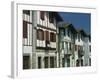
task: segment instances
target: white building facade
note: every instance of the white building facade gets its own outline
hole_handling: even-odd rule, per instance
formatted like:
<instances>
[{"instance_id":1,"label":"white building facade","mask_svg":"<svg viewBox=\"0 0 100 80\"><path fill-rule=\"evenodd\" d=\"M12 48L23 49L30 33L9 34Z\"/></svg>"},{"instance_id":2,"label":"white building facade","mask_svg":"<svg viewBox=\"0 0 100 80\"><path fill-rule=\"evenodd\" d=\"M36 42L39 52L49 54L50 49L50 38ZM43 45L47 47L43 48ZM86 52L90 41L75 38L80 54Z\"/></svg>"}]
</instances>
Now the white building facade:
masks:
<instances>
[{"instance_id":1,"label":"white building facade","mask_svg":"<svg viewBox=\"0 0 100 80\"><path fill-rule=\"evenodd\" d=\"M90 53L91 46L91 42L89 36L82 30L76 30L72 24L62 23L63 22L59 23L59 49L58 53L59 51L60 60L59 65L60 63L60 67L73 67L86 66L90 66L91 64L91 51Z\"/></svg>"},{"instance_id":2,"label":"white building facade","mask_svg":"<svg viewBox=\"0 0 100 80\"><path fill-rule=\"evenodd\" d=\"M59 50L58 53L59 51L60 63L59 62L60 65L58 66L63 67L72 67L76 64L73 63L75 63L74 56L74 51L75 41L76 31L73 26L74 25L70 24L63 23L62 22L58 24L59 26L59 40L58 38L59 42L59 46L58 44L59 48L58 46Z\"/></svg>"},{"instance_id":3,"label":"white building facade","mask_svg":"<svg viewBox=\"0 0 100 80\"><path fill-rule=\"evenodd\" d=\"M57 61L58 61L57 43L57 23L62 20L58 13L56 12L39 11L35 11L23 10L23 69L34 69L39 68L37 69L42 68L55 68L59 66Z\"/></svg>"},{"instance_id":4,"label":"white building facade","mask_svg":"<svg viewBox=\"0 0 100 80\"><path fill-rule=\"evenodd\" d=\"M90 35L88 35L82 30L76 30L72 24L68 24L63 22L63 20L57 12L41 11L23 10L23 46L23 69L32 69L49 68L67 67L85 66L90 66L91 64L91 39Z\"/></svg>"}]
</instances>

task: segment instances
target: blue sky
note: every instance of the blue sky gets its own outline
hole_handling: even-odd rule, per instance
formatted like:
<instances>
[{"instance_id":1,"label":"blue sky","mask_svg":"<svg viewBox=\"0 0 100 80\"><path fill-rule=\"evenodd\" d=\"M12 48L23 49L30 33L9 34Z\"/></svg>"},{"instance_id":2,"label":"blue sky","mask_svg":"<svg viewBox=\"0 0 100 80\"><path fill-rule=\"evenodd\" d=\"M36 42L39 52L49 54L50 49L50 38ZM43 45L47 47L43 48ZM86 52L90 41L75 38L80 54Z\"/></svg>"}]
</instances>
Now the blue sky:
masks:
<instances>
[{"instance_id":1,"label":"blue sky","mask_svg":"<svg viewBox=\"0 0 100 80\"><path fill-rule=\"evenodd\" d=\"M64 22L71 23L73 24L76 29L79 28L80 30L80 28L84 30L86 33L90 33L91 31L91 14L87 13L78 13L64 12L59 12L60 16L63 18Z\"/></svg>"}]
</instances>

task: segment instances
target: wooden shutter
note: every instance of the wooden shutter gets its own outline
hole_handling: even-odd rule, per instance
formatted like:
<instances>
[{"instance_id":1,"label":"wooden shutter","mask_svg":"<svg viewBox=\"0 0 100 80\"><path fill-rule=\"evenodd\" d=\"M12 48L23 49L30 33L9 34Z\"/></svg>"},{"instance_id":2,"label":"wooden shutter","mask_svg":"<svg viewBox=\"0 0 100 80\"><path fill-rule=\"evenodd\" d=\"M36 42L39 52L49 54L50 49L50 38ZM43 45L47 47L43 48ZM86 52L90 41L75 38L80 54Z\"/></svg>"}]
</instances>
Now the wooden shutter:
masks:
<instances>
[{"instance_id":1,"label":"wooden shutter","mask_svg":"<svg viewBox=\"0 0 100 80\"><path fill-rule=\"evenodd\" d=\"M37 32L37 39L42 40L44 40L44 31L40 29L38 29Z\"/></svg>"},{"instance_id":2,"label":"wooden shutter","mask_svg":"<svg viewBox=\"0 0 100 80\"><path fill-rule=\"evenodd\" d=\"M23 21L23 38L27 38L27 22L25 21Z\"/></svg>"},{"instance_id":3,"label":"wooden shutter","mask_svg":"<svg viewBox=\"0 0 100 80\"><path fill-rule=\"evenodd\" d=\"M49 41L49 32L47 31L45 31L46 36L46 40Z\"/></svg>"},{"instance_id":4,"label":"wooden shutter","mask_svg":"<svg viewBox=\"0 0 100 80\"><path fill-rule=\"evenodd\" d=\"M51 32L50 35L50 41L55 42L56 42L56 34Z\"/></svg>"},{"instance_id":5,"label":"wooden shutter","mask_svg":"<svg viewBox=\"0 0 100 80\"><path fill-rule=\"evenodd\" d=\"M53 41L53 33L51 31L50 36L50 41Z\"/></svg>"}]
</instances>

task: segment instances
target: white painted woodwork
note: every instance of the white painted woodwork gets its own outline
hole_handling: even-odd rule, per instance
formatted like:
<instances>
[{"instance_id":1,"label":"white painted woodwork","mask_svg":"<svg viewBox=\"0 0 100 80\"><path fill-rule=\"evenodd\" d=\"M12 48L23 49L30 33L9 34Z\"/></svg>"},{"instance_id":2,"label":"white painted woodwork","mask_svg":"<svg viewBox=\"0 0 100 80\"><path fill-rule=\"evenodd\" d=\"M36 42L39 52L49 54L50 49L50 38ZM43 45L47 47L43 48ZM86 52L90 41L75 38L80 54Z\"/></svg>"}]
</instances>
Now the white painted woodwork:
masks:
<instances>
[{"instance_id":1,"label":"white painted woodwork","mask_svg":"<svg viewBox=\"0 0 100 80\"><path fill-rule=\"evenodd\" d=\"M26 53L30 53L28 54L32 53L32 46L25 46L24 45L23 50L24 55Z\"/></svg>"},{"instance_id":2,"label":"white painted woodwork","mask_svg":"<svg viewBox=\"0 0 100 80\"><path fill-rule=\"evenodd\" d=\"M50 42L50 47L52 48L56 48L56 42Z\"/></svg>"}]
</instances>

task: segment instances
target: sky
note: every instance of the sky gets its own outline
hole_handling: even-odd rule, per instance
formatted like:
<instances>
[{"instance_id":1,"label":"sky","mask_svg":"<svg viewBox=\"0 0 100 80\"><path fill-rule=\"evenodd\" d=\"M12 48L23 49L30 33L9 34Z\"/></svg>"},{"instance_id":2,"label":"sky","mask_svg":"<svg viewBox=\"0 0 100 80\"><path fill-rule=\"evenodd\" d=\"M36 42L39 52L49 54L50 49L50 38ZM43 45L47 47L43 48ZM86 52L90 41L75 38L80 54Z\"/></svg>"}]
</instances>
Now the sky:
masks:
<instances>
[{"instance_id":1,"label":"sky","mask_svg":"<svg viewBox=\"0 0 100 80\"><path fill-rule=\"evenodd\" d=\"M76 29L83 29L86 33L90 33L91 31L91 14L87 13L78 13L64 12L59 12L60 15L64 21L65 22L73 24Z\"/></svg>"}]
</instances>

